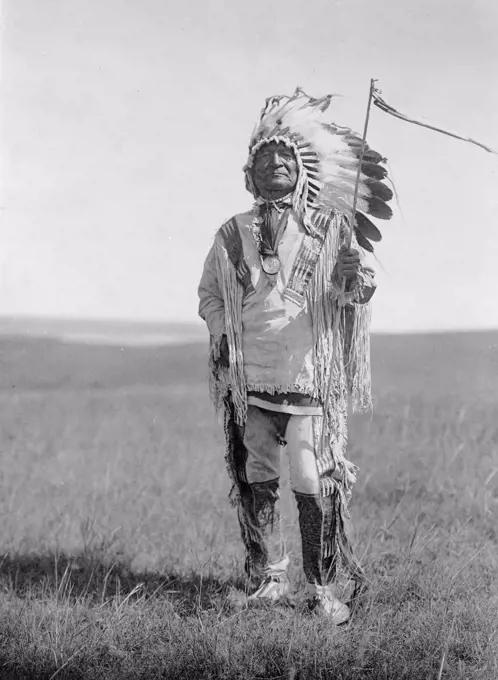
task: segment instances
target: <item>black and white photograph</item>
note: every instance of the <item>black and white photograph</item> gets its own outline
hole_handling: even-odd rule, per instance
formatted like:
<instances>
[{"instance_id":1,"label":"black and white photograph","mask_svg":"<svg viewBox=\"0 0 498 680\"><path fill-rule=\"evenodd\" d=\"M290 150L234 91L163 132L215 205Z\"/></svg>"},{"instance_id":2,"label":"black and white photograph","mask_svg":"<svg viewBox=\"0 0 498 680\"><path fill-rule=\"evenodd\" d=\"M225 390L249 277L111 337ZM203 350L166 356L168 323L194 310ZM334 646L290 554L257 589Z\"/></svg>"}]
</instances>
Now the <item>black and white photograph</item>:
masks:
<instances>
[{"instance_id":1,"label":"black and white photograph","mask_svg":"<svg viewBox=\"0 0 498 680\"><path fill-rule=\"evenodd\" d=\"M0 679L18 680L498 680L498 4L492 0L49 0L0 0Z\"/></svg>"}]
</instances>

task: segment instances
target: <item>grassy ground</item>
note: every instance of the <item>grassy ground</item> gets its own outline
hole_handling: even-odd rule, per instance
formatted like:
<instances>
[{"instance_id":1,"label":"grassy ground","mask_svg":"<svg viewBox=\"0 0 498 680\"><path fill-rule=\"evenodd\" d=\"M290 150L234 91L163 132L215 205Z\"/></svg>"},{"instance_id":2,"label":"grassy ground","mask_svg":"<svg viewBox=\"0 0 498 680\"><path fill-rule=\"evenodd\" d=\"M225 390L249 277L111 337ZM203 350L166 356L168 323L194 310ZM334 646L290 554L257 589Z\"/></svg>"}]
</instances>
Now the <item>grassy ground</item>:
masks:
<instances>
[{"instance_id":1,"label":"grassy ground","mask_svg":"<svg viewBox=\"0 0 498 680\"><path fill-rule=\"evenodd\" d=\"M242 575L242 554L236 518L226 499L229 487L224 467L222 434L206 397L204 347L146 350L62 346L48 341L2 340L0 394L2 425L0 440L0 678L203 678L472 679L497 680L498 669L498 335L471 335L373 339L375 414L352 418L349 457L362 467L351 508L358 552L370 580L370 590L350 625L336 629L291 607L233 610L229 594ZM296 588L302 585L295 509L287 485L283 497Z\"/></svg>"}]
</instances>

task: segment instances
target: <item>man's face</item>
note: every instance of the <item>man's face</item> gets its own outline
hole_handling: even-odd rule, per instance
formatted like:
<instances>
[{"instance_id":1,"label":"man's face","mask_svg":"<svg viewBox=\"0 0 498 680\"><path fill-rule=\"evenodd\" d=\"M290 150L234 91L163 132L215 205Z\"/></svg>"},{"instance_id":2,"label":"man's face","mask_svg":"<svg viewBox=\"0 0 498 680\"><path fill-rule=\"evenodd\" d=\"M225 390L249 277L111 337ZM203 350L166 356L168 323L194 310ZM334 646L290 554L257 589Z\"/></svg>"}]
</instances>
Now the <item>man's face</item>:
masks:
<instances>
[{"instance_id":1,"label":"man's face","mask_svg":"<svg viewBox=\"0 0 498 680\"><path fill-rule=\"evenodd\" d=\"M271 142L262 146L256 153L253 163L253 180L259 194L264 198L277 199L293 191L296 185L298 177L298 167L294 151L282 143Z\"/></svg>"}]
</instances>

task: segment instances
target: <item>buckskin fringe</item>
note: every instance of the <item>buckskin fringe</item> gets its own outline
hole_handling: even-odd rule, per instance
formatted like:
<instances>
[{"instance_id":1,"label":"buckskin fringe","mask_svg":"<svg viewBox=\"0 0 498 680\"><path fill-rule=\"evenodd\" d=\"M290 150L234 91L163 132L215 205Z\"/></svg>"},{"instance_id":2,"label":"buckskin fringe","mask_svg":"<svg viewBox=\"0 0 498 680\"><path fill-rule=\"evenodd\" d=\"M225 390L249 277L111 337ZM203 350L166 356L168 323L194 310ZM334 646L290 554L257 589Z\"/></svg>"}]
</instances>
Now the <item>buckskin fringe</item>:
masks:
<instances>
[{"instance_id":1,"label":"buckskin fringe","mask_svg":"<svg viewBox=\"0 0 498 680\"><path fill-rule=\"evenodd\" d=\"M298 393L313 396L314 388L309 382L309 381L303 378L293 383L276 385L268 383L247 383L247 392L264 393L272 395L286 393Z\"/></svg>"},{"instance_id":2,"label":"buckskin fringe","mask_svg":"<svg viewBox=\"0 0 498 680\"><path fill-rule=\"evenodd\" d=\"M311 309L313 327L315 370L315 380L317 395L320 399L325 400L330 371L340 366L342 351L336 353L334 368L332 365L334 317L331 282L341 240L341 218L335 216L329 228L324 244L322 256L317 262L314 273L309 285L308 299ZM333 389L329 397L334 398ZM323 404L328 411L328 404Z\"/></svg>"},{"instance_id":3,"label":"buckskin fringe","mask_svg":"<svg viewBox=\"0 0 498 680\"><path fill-rule=\"evenodd\" d=\"M340 560L338 567L346 571L354 583L354 591L352 599L354 599L361 588L365 588L366 584L366 576L354 553L354 552L346 522L349 518L348 506L348 502L341 488L338 484L334 497L335 511L335 539L337 554Z\"/></svg>"},{"instance_id":4,"label":"buckskin fringe","mask_svg":"<svg viewBox=\"0 0 498 680\"><path fill-rule=\"evenodd\" d=\"M228 394L229 386L228 370L224 367L220 365L219 361L221 354L220 350L221 346L222 335L215 336L211 335L210 339L208 369L208 385L210 398L217 414L221 413L224 407L225 399Z\"/></svg>"},{"instance_id":5,"label":"buckskin fringe","mask_svg":"<svg viewBox=\"0 0 498 680\"><path fill-rule=\"evenodd\" d=\"M242 343L242 288L238 280L235 269L229 259L228 254L219 238L216 244L216 258L218 279L225 306L225 325L230 357L228 370L226 371L231 398L235 411L235 420L238 425L244 425L247 414L247 391L244 370ZM227 394L220 395L223 399ZM214 403L219 403L219 397Z\"/></svg>"},{"instance_id":6,"label":"buckskin fringe","mask_svg":"<svg viewBox=\"0 0 498 680\"><path fill-rule=\"evenodd\" d=\"M368 411L372 409L370 350L370 337L371 303L355 304L351 344L346 363L346 372L354 411Z\"/></svg>"},{"instance_id":7,"label":"buckskin fringe","mask_svg":"<svg viewBox=\"0 0 498 680\"><path fill-rule=\"evenodd\" d=\"M369 302L362 304L355 301L362 289L341 295L331 284L339 249L343 242L345 225L343 216L337 215L334 220L328 233L324 247L324 256L318 261L310 286L309 298L312 302L313 331L315 339L315 360L317 388L320 398L325 399L331 370L334 374L333 383L326 411L347 397L340 382L345 372L347 380L347 386L354 411L364 411L372 409L370 354L370 334L371 306ZM335 328L334 323L337 314L342 315ZM334 336L336 332L336 346L334 349Z\"/></svg>"}]
</instances>

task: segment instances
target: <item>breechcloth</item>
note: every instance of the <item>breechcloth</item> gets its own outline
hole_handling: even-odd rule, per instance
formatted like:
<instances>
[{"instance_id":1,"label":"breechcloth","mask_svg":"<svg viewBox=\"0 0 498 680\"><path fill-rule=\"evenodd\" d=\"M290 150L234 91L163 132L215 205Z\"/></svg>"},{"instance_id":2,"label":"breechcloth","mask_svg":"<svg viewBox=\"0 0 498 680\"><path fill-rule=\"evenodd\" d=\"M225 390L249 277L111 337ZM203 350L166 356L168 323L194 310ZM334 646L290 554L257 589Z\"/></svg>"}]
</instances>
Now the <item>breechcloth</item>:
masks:
<instances>
[{"instance_id":1,"label":"breechcloth","mask_svg":"<svg viewBox=\"0 0 498 680\"><path fill-rule=\"evenodd\" d=\"M307 582L311 584L325 585L335 580L340 549L344 547L337 539L337 533L344 534L340 493L331 478L333 469L321 462L316 450L316 431L321 429L321 416L299 416L276 412L249 405L245 427L228 426L230 464L239 490L238 517L246 552L246 572L248 576L258 578L274 571L285 569L288 564L280 521L279 500L279 483L281 467L281 447L286 445L289 461L291 487L297 502L302 546L303 568Z\"/></svg>"}]
</instances>

